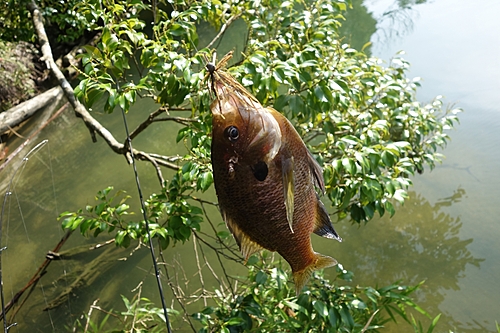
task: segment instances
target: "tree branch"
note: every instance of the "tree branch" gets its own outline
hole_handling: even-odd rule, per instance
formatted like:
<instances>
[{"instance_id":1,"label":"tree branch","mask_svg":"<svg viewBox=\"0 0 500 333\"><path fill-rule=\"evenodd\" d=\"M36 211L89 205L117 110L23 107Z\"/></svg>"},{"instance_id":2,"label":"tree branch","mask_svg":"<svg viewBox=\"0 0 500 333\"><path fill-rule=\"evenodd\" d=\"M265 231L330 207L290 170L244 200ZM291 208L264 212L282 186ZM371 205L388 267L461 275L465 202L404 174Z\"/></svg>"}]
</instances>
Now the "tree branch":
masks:
<instances>
[{"instance_id":1,"label":"tree branch","mask_svg":"<svg viewBox=\"0 0 500 333\"><path fill-rule=\"evenodd\" d=\"M130 139L132 140L154 122L167 121L173 121L179 123L183 125L187 125L187 123L197 121L196 119L181 117L169 116L158 118L157 117L164 113L168 113L169 110L165 107L160 107L159 109L151 113L146 120L137 126L130 134Z\"/></svg>"},{"instance_id":2,"label":"tree branch","mask_svg":"<svg viewBox=\"0 0 500 333\"><path fill-rule=\"evenodd\" d=\"M76 116L82 119L90 132L93 142L96 142L96 134L103 138L108 145L114 152L125 156L130 164L129 152L126 145L118 142L110 131L94 118L93 118L84 105L79 102L75 96L73 89L59 68L54 61L50 45L44 27L42 14L33 0L27 5L32 15L36 33L38 37L43 56L41 60L45 61L47 67L57 79L67 99L74 109ZM163 183L163 178L161 175L161 171L157 165L161 165L175 170L179 170L179 166L164 160L160 160L143 151L134 150L134 155L137 159L151 162L155 167L159 176L159 181Z\"/></svg>"}]
</instances>

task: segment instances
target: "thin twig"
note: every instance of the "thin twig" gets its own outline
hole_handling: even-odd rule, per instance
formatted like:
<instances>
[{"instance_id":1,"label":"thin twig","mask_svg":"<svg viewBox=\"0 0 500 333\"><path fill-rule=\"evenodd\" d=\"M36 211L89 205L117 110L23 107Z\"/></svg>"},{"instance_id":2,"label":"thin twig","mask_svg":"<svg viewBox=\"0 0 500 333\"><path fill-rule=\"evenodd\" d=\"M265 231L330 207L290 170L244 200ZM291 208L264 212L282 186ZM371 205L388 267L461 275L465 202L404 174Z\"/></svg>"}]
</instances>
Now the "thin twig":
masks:
<instances>
[{"instance_id":1,"label":"thin twig","mask_svg":"<svg viewBox=\"0 0 500 333\"><path fill-rule=\"evenodd\" d=\"M200 245L200 248L201 250L207 266L216 280L220 286L224 287L225 290L224 282L218 277L214 270L209 263L209 262L206 258L205 254L202 247Z\"/></svg>"},{"instance_id":2,"label":"thin twig","mask_svg":"<svg viewBox=\"0 0 500 333\"><path fill-rule=\"evenodd\" d=\"M219 258L219 255L221 255L227 259L230 260L234 261L243 265L244 265L241 256L233 257L230 256L222 251L221 250L221 249L215 247L201 237L197 236L200 240L202 242L208 247L212 249L217 255ZM205 235L207 235L201 232L196 232L198 234ZM195 232L194 230L193 233Z\"/></svg>"},{"instance_id":3,"label":"thin twig","mask_svg":"<svg viewBox=\"0 0 500 333\"><path fill-rule=\"evenodd\" d=\"M99 300L99 298L97 298L92 304L89 309L88 314L87 312L87 317L86 324L84 329L84 333L88 332L88 328L90 323L90 318L93 310Z\"/></svg>"},{"instance_id":4,"label":"thin twig","mask_svg":"<svg viewBox=\"0 0 500 333\"><path fill-rule=\"evenodd\" d=\"M10 131L16 135L18 137L22 139L26 139L25 137L20 134L13 128L7 125L9 130Z\"/></svg>"},{"instance_id":5,"label":"thin twig","mask_svg":"<svg viewBox=\"0 0 500 333\"><path fill-rule=\"evenodd\" d=\"M219 32L214 38L206 47L207 49L211 48L216 41L222 36L230 25L237 19L241 16L241 13L238 14L233 16L232 16L228 19L226 23L224 23Z\"/></svg>"},{"instance_id":6,"label":"thin twig","mask_svg":"<svg viewBox=\"0 0 500 333\"><path fill-rule=\"evenodd\" d=\"M215 236L213 238L220 244L233 254L236 257L241 259L241 257L240 253L236 251L231 247L225 243L223 239L219 236L217 230L214 225L207 212L203 203L201 203L201 206L205 217L211 227L213 231ZM203 234L210 237L209 235L199 231Z\"/></svg>"},{"instance_id":7,"label":"thin twig","mask_svg":"<svg viewBox=\"0 0 500 333\"><path fill-rule=\"evenodd\" d=\"M131 326L130 333L133 333L134 331L135 321L136 323L137 315L138 311L133 311L133 317ZM137 304L138 304L141 298L142 288L142 283L138 289L138 293L133 297L136 297L137 299Z\"/></svg>"},{"instance_id":8,"label":"thin twig","mask_svg":"<svg viewBox=\"0 0 500 333\"><path fill-rule=\"evenodd\" d=\"M151 153L148 155L158 160L158 159L173 163L183 159L183 157L178 155L176 156L168 156Z\"/></svg>"},{"instance_id":9,"label":"thin twig","mask_svg":"<svg viewBox=\"0 0 500 333\"><path fill-rule=\"evenodd\" d=\"M218 206L218 204L216 202L210 201L205 200L191 195L190 198L203 204L206 203L204 204L209 204L214 206Z\"/></svg>"},{"instance_id":10,"label":"thin twig","mask_svg":"<svg viewBox=\"0 0 500 333\"><path fill-rule=\"evenodd\" d=\"M202 269L200 265L200 261L198 252L197 243L197 235L195 234L193 234L193 246L195 254L196 262L198 270L198 274L200 279L201 286L204 290L205 289L205 285L202 272Z\"/></svg>"},{"instance_id":11,"label":"thin twig","mask_svg":"<svg viewBox=\"0 0 500 333\"><path fill-rule=\"evenodd\" d=\"M159 255L162 260L164 263L164 268L165 274L167 278L167 283L171 289L174 296L177 301L181 307L184 313L184 318L189 324L193 332L197 332L197 331L190 319L188 312L178 293L178 292L172 283L167 266L164 259L162 250Z\"/></svg>"},{"instance_id":12,"label":"thin twig","mask_svg":"<svg viewBox=\"0 0 500 333\"><path fill-rule=\"evenodd\" d=\"M103 243L99 243L89 248L89 250L93 250L98 249L104 246L111 244L115 242L115 239L114 238L109 240Z\"/></svg>"},{"instance_id":13,"label":"thin twig","mask_svg":"<svg viewBox=\"0 0 500 333\"><path fill-rule=\"evenodd\" d=\"M162 187L164 186L165 182L164 178L163 177L162 172L156 159L155 159L149 155L145 155L146 158L152 163L155 168L157 175L157 176Z\"/></svg>"},{"instance_id":14,"label":"thin twig","mask_svg":"<svg viewBox=\"0 0 500 333\"><path fill-rule=\"evenodd\" d=\"M371 322L374 318L376 314L381 310L379 309L377 309L371 316L366 324L360 332L360 333L364 333L368 328Z\"/></svg>"},{"instance_id":15,"label":"thin twig","mask_svg":"<svg viewBox=\"0 0 500 333\"><path fill-rule=\"evenodd\" d=\"M234 298L235 294L235 293L232 286L230 281L230 277L226 270L221 258L220 254L224 255L226 258L230 258L228 256L221 252L216 250L216 249L207 242L202 239L203 238L198 237L202 242L210 248L214 250L215 253L220 264L222 270L227 281L228 281L229 287L230 290ZM195 233L194 230L193 233Z\"/></svg>"},{"instance_id":16,"label":"thin twig","mask_svg":"<svg viewBox=\"0 0 500 333\"><path fill-rule=\"evenodd\" d=\"M133 139L151 124L156 117L163 113L166 113L167 111L165 108L161 107L159 109L151 113L146 120L137 126L130 134L130 139Z\"/></svg>"}]
</instances>

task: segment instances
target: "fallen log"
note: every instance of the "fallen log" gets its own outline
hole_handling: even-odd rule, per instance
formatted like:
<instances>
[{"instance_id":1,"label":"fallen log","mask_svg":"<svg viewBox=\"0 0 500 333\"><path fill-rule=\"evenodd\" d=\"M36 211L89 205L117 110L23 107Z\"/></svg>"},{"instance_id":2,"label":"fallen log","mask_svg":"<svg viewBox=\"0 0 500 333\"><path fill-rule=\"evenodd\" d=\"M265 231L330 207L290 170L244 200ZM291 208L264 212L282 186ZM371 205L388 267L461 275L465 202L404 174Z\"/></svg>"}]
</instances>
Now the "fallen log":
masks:
<instances>
[{"instance_id":1,"label":"fallen log","mask_svg":"<svg viewBox=\"0 0 500 333\"><path fill-rule=\"evenodd\" d=\"M0 134L3 134L32 116L38 111L49 104L58 102L62 98L63 94L62 88L58 86L51 89L41 94L10 109L0 113Z\"/></svg>"},{"instance_id":2,"label":"fallen log","mask_svg":"<svg viewBox=\"0 0 500 333\"><path fill-rule=\"evenodd\" d=\"M0 166L0 173L9 163L9 162L13 160L15 156L23 150L40 132L43 129L52 121L62 113L66 108L70 104L67 102L62 106L47 120L42 120L43 123L33 132L30 135L24 142L5 158L5 160ZM0 185L0 190L3 190L1 184ZM56 102L59 103L59 99L57 99ZM4 152L5 151L8 147L4 148ZM8 150L4 153L7 155ZM47 110L51 113L53 111ZM2 153L0 149L0 156ZM0 161L2 160L0 157Z\"/></svg>"}]
</instances>

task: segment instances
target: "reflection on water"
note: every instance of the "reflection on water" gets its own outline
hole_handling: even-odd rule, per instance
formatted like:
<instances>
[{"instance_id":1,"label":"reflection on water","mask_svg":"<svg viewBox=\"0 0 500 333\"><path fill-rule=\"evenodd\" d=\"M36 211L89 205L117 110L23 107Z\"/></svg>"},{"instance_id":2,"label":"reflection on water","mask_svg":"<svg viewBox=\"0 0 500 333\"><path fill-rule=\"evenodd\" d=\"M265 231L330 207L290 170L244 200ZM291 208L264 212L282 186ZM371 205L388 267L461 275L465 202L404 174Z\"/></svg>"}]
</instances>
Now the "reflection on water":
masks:
<instances>
[{"instance_id":1,"label":"reflection on water","mask_svg":"<svg viewBox=\"0 0 500 333\"><path fill-rule=\"evenodd\" d=\"M360 49L370 40L377 44L385 45L403 37L411 33L414 28L414 22L418 16L418 12L415 7L418 5L426 3L428 0L352 0L352 8L348 9L345 15L347 21L341 29L341 35L348 37L347 41L355 48ZM364 50L370 55L371 47ZM370 10L366 9L369 5Z\"/></svg>"},{"instance_id":2,"label":"reflection on water","mask_svg":"<svg viewBox=\"0 0 500 333\"><path fill-rule=\"evenodd\" d=\"M350 44L354 49L360 50L369 42L373 34L377 31L376 26L377 22L370 13L368 13L367 9L363 4L363 0L352 0L352 8L348 9L344 15L346 20L342 24L339 30L340 35L345 37L345 42ZM370 54L371 46L368 46L363 49L368 54Z\"/></svg>"},{"instance_id":3,"label":"reflection on water","mask_svg":"<svg viewBox=\"0 0 500 333\"><path fill-rule=\"evenodd\" d=\"M464 276L466 268L470 269L470 265L478 269L483 259L474 257L468 247L474 240L470 238L464 239L459 235L462 224L461 217L453 217L443 211L443 207L448 207L460 202L466 194L464 189L458 188L451 196L441 199L432 205L421 193L409 192L410 200L402 207L398 207L397 212L393 218L386 216L371 221L362 227L348 226L343 222L340 226L344 241L341 246L335 248L334 256L348 269L355 273L354 283L362 285L388 285L396 281L400 281L405 284L415 285L422 281L426 281L421 290L417 292L414 300L433 316L441 312L440 305L450 290L460 291L460 281ZM444 311L441 321L448 322L449 328L462 326L460 318L454 318L451 314ZM322 242L317 249L323 253L328 253L328 243Z\"/></svg>"}]
</instances>

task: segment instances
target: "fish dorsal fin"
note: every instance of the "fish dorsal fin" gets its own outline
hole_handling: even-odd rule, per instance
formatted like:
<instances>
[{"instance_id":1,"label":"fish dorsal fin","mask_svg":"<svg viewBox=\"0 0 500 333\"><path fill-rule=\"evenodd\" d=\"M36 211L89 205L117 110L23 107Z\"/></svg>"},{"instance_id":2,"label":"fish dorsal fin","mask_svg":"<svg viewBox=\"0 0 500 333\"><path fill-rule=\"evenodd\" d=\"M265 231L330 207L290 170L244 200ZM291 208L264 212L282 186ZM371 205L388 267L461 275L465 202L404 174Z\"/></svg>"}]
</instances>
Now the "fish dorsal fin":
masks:
<instances>
[{"instance_id":1,"label":"fish dorsal fin","mask_svg":"<svg viewBox=\"0 0 500 333\"><path fill-rule=\"evenodd\" d=\"M313 178L315 184L321 191L324 195L325 189L325 188L323 176L323 172L321 167L310 152L309 150L308 153L308 162Z\"/></svg>"},{"instance_id":2,"label":"fish dorsal fin","mask_svg":"<svg viewBox=\"0 0 500 333\"><path fill-rule=\"evenodd\" d=\"M221 210L223 218L225 222L227 227L233 235L237 243L244 258L245 262L248 260L251 255L263 249L263 247L258 244L250 239L228 215L222 210Z\"/></svg>"},{"instance_id":3,"label":"fish dorsal fin","mask_svg":"<svg viewBox=\"0 0 500 333\"><path fill-rule=\"evenodd\" d=\"M326 238L339 240L341 243L342 239L337 233L334 229L327 211L323 204L320 200L317 194L317 206L315 224L313 232L318 235Z\"/></svg>"},{"instance_id":4,"label":"fish dorsal fin","mask_svg":"<svg viewBox=\"0 0 500 333\"><path fill-rule=\"evenodd\" d=\"M287 218L291 232L293 233L294 199L295 186L294 165L294 160L293 156L288 156L290 157L283 156L281 161L282 175L284 194L284 200L286 211Z\"/></svg>"}]
</instances>

